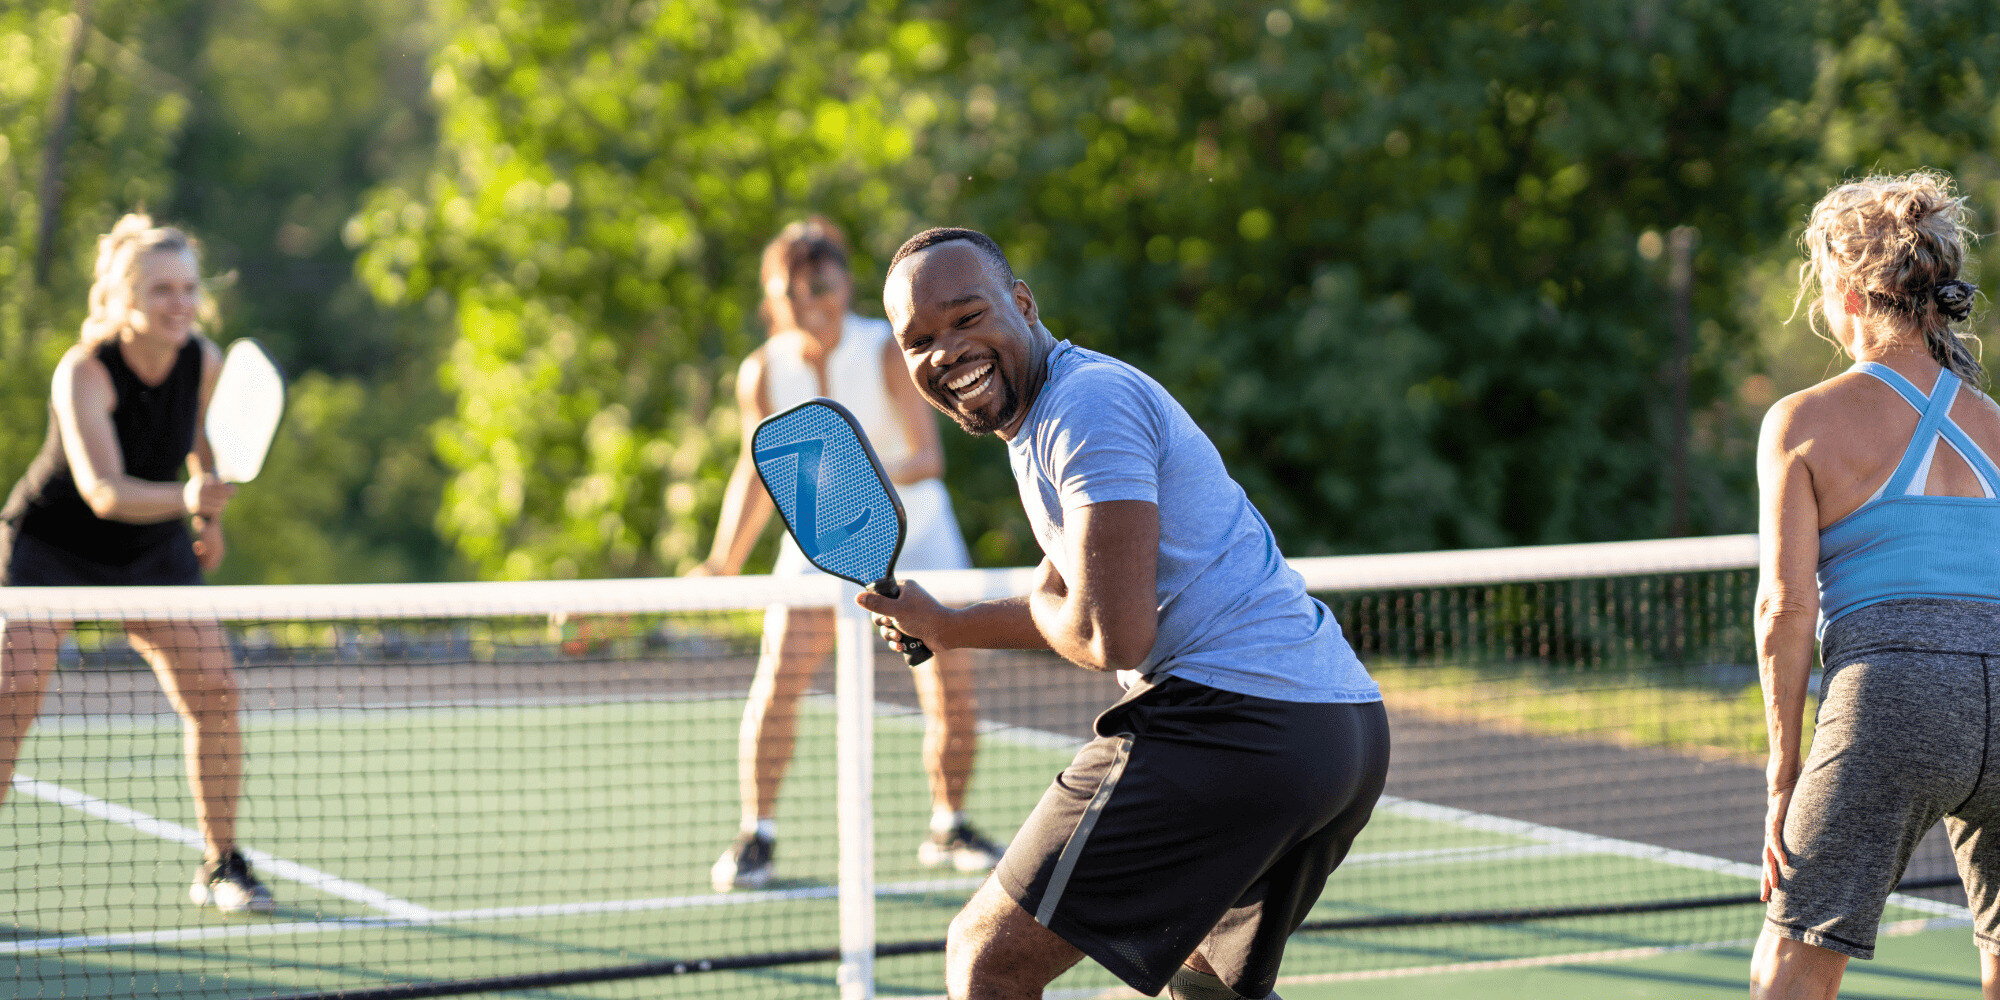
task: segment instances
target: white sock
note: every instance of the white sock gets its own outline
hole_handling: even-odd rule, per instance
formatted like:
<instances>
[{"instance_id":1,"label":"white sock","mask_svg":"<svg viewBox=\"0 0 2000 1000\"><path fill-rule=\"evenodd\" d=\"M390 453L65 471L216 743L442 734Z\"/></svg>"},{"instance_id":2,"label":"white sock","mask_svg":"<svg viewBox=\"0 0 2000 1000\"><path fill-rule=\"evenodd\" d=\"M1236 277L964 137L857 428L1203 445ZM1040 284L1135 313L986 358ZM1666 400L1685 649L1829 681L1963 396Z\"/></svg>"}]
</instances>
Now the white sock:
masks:
<instances>
[{"instance_id":1,"label":"white sock","mask_svg":"<svg viewBox=\"0 0 2000 1000\"><path fill-rule=\"evenodd\" d=\"M964 820L964 812L947 809L935 809L929 823L930 832L937 834L946 834L957 828Z\"/></svg>"},{"instance_id":2,"label":"white sock","mask_svg":"<svg viewBox=\"0 0 2000 1000\"><path fill-rule=\"evenodd\" d=\"M742 825L741 832L748 834L753 834L769 840L775 840L775 821L772 817L757 818L754 822L747 822Z\"/></svg>"}]
</instances>

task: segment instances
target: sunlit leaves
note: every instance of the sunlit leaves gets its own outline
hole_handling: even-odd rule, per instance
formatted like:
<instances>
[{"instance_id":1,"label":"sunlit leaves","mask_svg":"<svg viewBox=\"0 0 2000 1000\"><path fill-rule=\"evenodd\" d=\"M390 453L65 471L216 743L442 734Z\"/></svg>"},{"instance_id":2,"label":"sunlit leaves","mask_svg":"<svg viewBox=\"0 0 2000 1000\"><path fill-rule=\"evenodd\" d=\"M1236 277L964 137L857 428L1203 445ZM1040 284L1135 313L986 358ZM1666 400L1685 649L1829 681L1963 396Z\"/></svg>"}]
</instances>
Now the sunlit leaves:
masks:
<instances>
[{"instance_id":1,"label":"sunlit leaves","mask_svg":"<svg viewBox=\"0 0 2000 1000\"><path fill-rule=\"evenodd\" d=\"M901 238L928 224L977 225L1006 245L1057 333L1138 361L1188 404L1293 550L1383 549L1641 536L1667 528L1664 457L1674 415L1664 384L1673 365L1662 233L1694 229L1693 530L1747 527L1746 415L1734 385L1757 362L1754 309L1799 212L1831 175L1929 161L1992 184L1994 12L1974 4L1599 3L1529 0L1450 10L1376 0L1242 5L1162 0L1045 0L1014 6L868 0L820 5L682 0L587 6L460 0L444 4L430 87L443 127L436 167L420 186L384 186L350 227L370 288L389 301L444 304L459 339L442 377L455 409L437 436L455 476L441 521L480 573L529 576L648 571L686 565L701 549L734 435L725 374L756 339L756 251L785 220L820 211L851 228L864 291ZM1015 563L1032 555L1003 466L989 444L947 434L953 490L982 559Z\"/></svg>"}]
</instances>

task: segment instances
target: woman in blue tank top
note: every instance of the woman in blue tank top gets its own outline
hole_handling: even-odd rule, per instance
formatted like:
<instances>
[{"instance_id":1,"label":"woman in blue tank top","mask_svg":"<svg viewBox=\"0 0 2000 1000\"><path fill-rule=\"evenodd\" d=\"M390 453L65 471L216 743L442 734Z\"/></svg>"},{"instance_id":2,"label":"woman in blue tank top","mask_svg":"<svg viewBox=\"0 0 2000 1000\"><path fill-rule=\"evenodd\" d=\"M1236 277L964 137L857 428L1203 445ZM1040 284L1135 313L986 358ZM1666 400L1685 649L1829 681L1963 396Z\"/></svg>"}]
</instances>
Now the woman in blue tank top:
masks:
<instances>
[{"instance_id":1,"label":"woman in blue tank top","mask_svg":"<svg viewBox=\"0 0 2000 1000\"><path fill-rule=\"evenodd\" d=\"M1751 969L1753 998L1832 998L1850 957L1872 958L1878 924L1917 843L1943 818L1970 902L1986 998L2000 1000L2000 501L2000 407L1980 391L1982 368L1954 326L1970 315L1976 288L1961 279L1966 243L1962 204L1944 175L1927 171L1842 184L1818 202L1802 240L1809 252L1800 291L1817 294L1808 318L1857 363L1849 371L1777 402L1764 421L1758 455L1761 554L1755 628L1770 736L1763 883L1769 909ZM1817 629L1824 668L1817 724L1809 755L1801 762L1803 715Z\"/></svg>"},{"instance_id":2,"label":"woman in blue tank top","mask_svg":"<svg viewBox=\"0 0 2000 1000\"><path fill-rule=\"evenodd\" d=\"M0 511L0 586L113 586L198 584L223 558L220 514L235 488L219 480L200 423L220 368L220 352L195 326L204 301L196 245L185 233L132 213L101 239L81 342L66 353L53 376L49 431L42 450ZM130 643L151 666L187 728L186 757L206 857L189 892L195 902L228 911L273 909L272 899L236 847L235 818L243 771L234 664L225 636L217 622L127 622ZM21 743L38 710L67 624L47 621L0 622L0 793L9 788Z\"/></svg>"}]
</instances>

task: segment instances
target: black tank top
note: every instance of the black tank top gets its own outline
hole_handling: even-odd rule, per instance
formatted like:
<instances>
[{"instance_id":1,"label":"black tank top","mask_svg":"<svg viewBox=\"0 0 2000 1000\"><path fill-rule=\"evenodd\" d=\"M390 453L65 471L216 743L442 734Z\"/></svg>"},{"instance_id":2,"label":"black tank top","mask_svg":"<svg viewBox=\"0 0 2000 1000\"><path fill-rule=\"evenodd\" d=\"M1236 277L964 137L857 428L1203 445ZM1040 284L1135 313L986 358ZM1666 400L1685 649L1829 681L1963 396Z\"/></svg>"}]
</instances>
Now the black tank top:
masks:
<instances>
[{"instance_id":1,"label":"black tank top","mask_svg":"<svg viewBox=\"0 0 2000 1000\"><path fill-rule=\"evenodd\" d=\"M68 462L52 407L49 428L42 448L12 492L0 517L39 541L105 565L125 565L158 546L185 539L185 525L179 517L151 525L100 519L81 497ZM112 416L126 475L156 482L178 482L195 439L202 375L202 353L199 341L191 336L180 350L165 380L156 386L146 384L129 368L115 340L98 345L92 352L108 371L116 400Z\"/></svg>"}]
</instances>

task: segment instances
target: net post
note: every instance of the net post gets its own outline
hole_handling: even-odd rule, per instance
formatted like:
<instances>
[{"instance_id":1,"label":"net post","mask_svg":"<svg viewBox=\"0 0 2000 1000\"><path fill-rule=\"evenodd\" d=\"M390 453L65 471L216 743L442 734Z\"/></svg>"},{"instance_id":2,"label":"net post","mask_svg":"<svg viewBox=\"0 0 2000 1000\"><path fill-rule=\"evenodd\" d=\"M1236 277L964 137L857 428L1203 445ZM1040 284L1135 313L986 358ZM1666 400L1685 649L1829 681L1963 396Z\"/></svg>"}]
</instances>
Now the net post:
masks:
<instances>
[{"instance_id":1,"label":"net post","mask_svg":"<svg viewBox=\"0 0 2000 1000\"><path fill-rule=\"evenodd\" d=\"M872 814L873 635L866 612L853 601L860 588L843 581L838 595L836 650L837 807L838 827L840 945L842 958L838 976L841 1000L870 1000L874 997L875 898Z\"/></svg>"}]
</instances>

